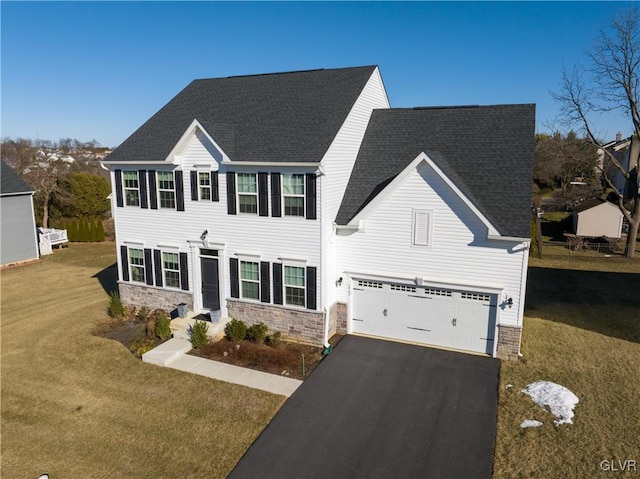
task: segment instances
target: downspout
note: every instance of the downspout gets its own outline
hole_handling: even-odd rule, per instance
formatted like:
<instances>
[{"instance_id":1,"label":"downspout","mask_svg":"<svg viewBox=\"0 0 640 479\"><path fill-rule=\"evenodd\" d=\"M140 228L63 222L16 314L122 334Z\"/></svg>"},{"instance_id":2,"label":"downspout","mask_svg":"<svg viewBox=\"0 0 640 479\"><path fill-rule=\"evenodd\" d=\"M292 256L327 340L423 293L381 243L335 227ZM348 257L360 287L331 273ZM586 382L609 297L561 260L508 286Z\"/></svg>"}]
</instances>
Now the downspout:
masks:
<instances>
[{"instance_id":1,"label":"downspout","mask_svg":"<svg viewBox=\"0 0 640 479\"><path fill-rule=\"evenodd\" d=\"M530 248L531 244L530 241L525 242L525 247L523 251L522 267L521 280L521 285L519 303L519 314L521 329L521 335L519 343L518 354L519 358L523 356L521 352L522 335L522 331L524 326L524 311L526 291L526 286L528 270L528 261Z\"/></svg>"},{"instance_id":2,"label":"downspout","mask_svg":"<svg viewBox=\"0 0 640 479\"><path fill-rule=\"evenodd\" d=\"M326 211L326 175L322 163L318 167L318 174L321 178L321 206L320 210L321 222L320 254L322 285L321 289L322 293L322 307L324 322L323 344L324 348L323 354L327 354L330 352L331 346L328 341L329 327L329 314L326 307L327 289L327 270L325 249L326 239L326 223L325 219Z\"/></svg>"}]
</instances>

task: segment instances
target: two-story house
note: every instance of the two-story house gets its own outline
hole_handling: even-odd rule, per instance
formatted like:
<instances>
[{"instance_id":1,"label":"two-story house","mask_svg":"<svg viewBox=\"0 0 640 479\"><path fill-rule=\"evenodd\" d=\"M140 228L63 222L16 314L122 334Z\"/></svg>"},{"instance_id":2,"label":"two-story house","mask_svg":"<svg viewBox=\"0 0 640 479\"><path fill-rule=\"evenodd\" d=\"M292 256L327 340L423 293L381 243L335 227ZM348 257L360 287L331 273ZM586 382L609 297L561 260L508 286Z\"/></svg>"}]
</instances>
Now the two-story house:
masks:
<instances>
[{"instance_id":1,"label":"two-story house","mask_svg":"<svg viewBox=\"0 0 640 479\"><path fill-rule=\"evenodd\" d=\"M104 161L111 173L121 296L124 303L173 310L179 302L218 318L239 318L250 324L262 322L290 337L323 345L334 332L358 333L502 356L515 356L519 352L529 240L529 208L533 150L534 109L532 105L445 108L391 109L377 66L195 80L120 145Z\"/></svg>"}]
</instances>

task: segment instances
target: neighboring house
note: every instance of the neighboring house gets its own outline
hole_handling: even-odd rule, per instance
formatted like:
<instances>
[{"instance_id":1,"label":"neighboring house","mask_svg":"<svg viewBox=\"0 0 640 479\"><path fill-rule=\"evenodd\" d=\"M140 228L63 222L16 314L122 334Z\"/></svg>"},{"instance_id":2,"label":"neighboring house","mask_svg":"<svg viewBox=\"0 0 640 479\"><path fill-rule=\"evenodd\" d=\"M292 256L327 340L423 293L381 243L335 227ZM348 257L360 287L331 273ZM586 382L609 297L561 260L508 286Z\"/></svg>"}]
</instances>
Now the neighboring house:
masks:
<instances>
[{"instance_id":1,"label":"neighboring house","mask_svg":"<svg viewBox=\"0 0 640 479\"><path fill-rule=\"evenodd\" d=\"M400 109L391 109L377 66L198 80L191 83L107 157L114 193L112 201L118 245L119 289L124 303L173 310L181 302L198 312L210 311L214 319L230 317L252 323L263 322L290 337L322 345L336 332L366 334L505 357L517 357L520 343L529 242L529 217L535 122L533 105Z\"/></svg>"},{"instance_id":2,"label":"neighboring house","mask_svg":"<svg viewBox=\"0 0 640 479\"><path fill-rule=\"evenodd\" d=\"M19 176L9 165L1 161L0 181L1 185L0 192L0 266L38 259L39 255L33 203L34 190L25 182Z\"/></svg>"},{"instance_id":3,"label":"neighboring house","mask_svg":"<svg viewBox=\"0 0 640 479\"><path fill-rule=\"evenodd\" d=\"M576 207L573 212L573 219L574 231L577 236L596 237L620 238L621 236L623 221L623 215L617 205L602 199L596 198L597 199L588 200Z\"/></svg>"}]
</instances>

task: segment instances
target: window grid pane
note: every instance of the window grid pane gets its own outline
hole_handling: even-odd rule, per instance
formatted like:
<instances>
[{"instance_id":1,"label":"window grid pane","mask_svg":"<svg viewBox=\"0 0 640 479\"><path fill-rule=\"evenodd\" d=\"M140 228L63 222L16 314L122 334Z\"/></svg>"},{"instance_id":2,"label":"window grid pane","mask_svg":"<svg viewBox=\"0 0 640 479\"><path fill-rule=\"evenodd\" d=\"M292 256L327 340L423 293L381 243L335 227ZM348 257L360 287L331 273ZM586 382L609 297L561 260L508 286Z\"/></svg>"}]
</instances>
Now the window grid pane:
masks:
<instances>
[{"instance_id":1,"label":"window grid pane","mask_svg":"<svg viewBox=\"0 0 640 479\"><path fill-rule=\"evenodd\" d=\"M300 174L283 174L284 216L305 216L304 203L304 175Z\"/></svg>"},{"instance_id":2,"label":"window grid pane","mask_svg":"<svg viewBox=\"0 0 640 479\"><path fill-rule=\"evenodd\" d=\"M302 306L306 305L305 304L305 290L302 288L291 287L287 286L286 289L286 305Z\"/></svg>"},{"instance_id":3,"label":"window grid pane","mask_svg":"<svg viewBox=\"0 0 640 479\"><path fill-rule=\"evenodd\" d=\"M175 209L175 200L174 181L173 172L158 172L157 174L160 206L162 208Z\"/></svg>"},{"instance_id":4,"label":"window grid pane","mask_svg":"<svg viewBox=\"0 0 640 479\"><path fill-rule=\"evenodd\" d=\"M239 211L242 213L257 213L257 196L253 195L239 195Z\"/></svg>"},{"instance_id":5,"label":"window grid pane","mask_svg":"<svg viewBox=\"0 0 640 479\"><path fill-rule=\"evenodd\" d=\"M162 252L163 262L164 276L165 282L165 286L179 288L180 286L179 256L177 253L172 253Z\"/></svg>"},{"instance_id":6,"label":"window grid pane","mask_svg":"<svg viewBox=\"0 0 640 479\"><path fill-rule=\"evenodd\" d=\"M126 204L128 206L139 206L139 192L138 173L134 171L125 171L122 173L123 177L124 192Z\"/></svg>"},{"instance_id":7,"label":"window grid pane","mask_svg":"<svg viewBox=\"0 0 640 479\"><path fill-rule=\"evenodd\" d=\"M237 181L238 185L238 192L243 193L257 193L257 186L256 175L252 173L238 173Z\"/></svg>"},{"instance_id":8,"label":"window grid pane","mask_svg":"<svg viewBox=\"0 0 640 479\"><path fill-rule=\"evenodd\" d=\"M283 191L285 195L304 195L304 175L300 174L285 174L283 177Z\"/></svg>"},{"instance_id":9,"label":"window grid pane","mask_svg":"<svg viewBox=\"0 0 640 479\"><path fill-rule=\"evenodd\" d=\"M129 249L129 260L131 273L131 277L132 281L145 283L144 253L142 249Z\"/></svg>"},{"instance_id":10,"label":"window grid pane","mask_svg":"<svg viewBox=\"0 0 640 479\"><path fill-rule=\"evenodd\" d=\"M210 172L201 172L198 174L199 180L199 195L201 200L211 200L211 187Z\"/></svg>"},{"instance_id":11,"label":"window grid pane","mask_svg":"<svg viewBox=\"0 0 640 479\"><path fill-rule=\"evenodd\" d=\"M259 267L259 264L256 262L240 261L240 272L242 295L243 298L254 299L260 299Z\"/></svg>"},{"instance_id":12,"label":"window grid pane","mask_svg":"<svg viewBox=\"0 0 640 479\"><path fill-rule=\"evenodd\" d=\"M285 285L288 286L304 287L305 283L305 271L303 267L285 266Z\"/></svg>"},{"instance_id":13,"label":"window grid pane","mask_svg":"<svg viewBox=\"0 0 640 479\"><path fill-rule=\"evenodd\" d=\"M284 211L286 216L304 216L304 197L284 197Z\"/></svg>"}]
</instances>

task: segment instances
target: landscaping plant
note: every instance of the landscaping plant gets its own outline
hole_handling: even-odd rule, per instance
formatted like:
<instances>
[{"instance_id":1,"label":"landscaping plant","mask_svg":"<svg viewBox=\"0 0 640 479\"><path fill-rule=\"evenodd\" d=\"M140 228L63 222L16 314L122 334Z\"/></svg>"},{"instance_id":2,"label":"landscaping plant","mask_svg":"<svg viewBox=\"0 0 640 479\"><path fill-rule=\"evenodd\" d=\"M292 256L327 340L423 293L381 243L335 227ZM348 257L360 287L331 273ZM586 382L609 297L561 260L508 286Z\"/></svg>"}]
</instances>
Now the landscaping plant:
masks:
<instances>
[{"instance_id":1,"label":"landscaping plant","mask_svg":"<svg viewBox=\"0 0 640 479\"><path fill-rule=\"evenodd\" d=\"M159 339L165 340L171 337L170 319L166 312L161 310L157 310L155 316L156 317L155 324L155 334Z\"/></svg>"},{"instance_id":2,"label":"landscaping plant","mask_svg":"<svg viewBox=\"0 0 640 479\"><path fill-rule=\"evenodd\" d=\"M125 312L124 307L121 300L118 291L113 291L109 293L109 301L107 311L110 317L117 318L123 317Z\"/></svg>"},{"instance_id":3,"label":"landscaping plant","mask_svg":"<svg viewBox=\"0 0 640 479\"><path fill-rule=\"evenodd\" d=\"M262 323L252 325L248 328L246 334L248 338L254 341L259 344L263 344L267 336L268 330L267 324Z\"/></svg>"},{"instance_id":4,"label":"landscaping plant","mask_svg":"<svg viewBox=\"0 0 640 479\"><path fill-rule=\"evenodd\" d=\"M196 320L193 326L190 327L191 342L194 348L199 349L203 347L208 344L209 340L207 335L208 329L208 324L204 321Z\"/></svg>"},{"instance_id":5,"label":"landscaping plant","mask_svg":"<svg viewBox=\"0 0 640 479\"><path fill-rule=\"evenodd\" d=\"M245 339L247 335L247 326L243 321L235 319L231 319L227 324L224 329L225 334L228 339L232 341L241 341Z\"/></svg>"}]
</instances>

